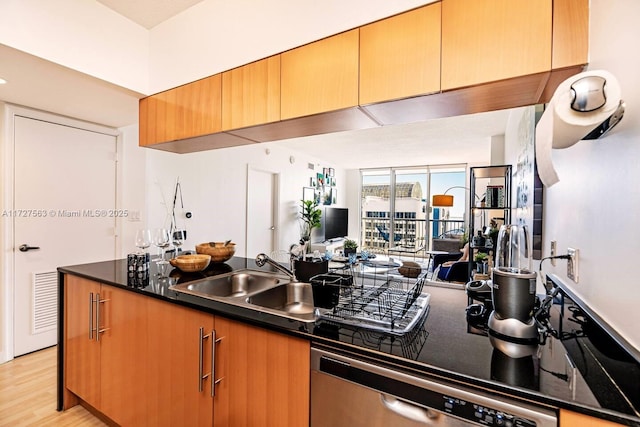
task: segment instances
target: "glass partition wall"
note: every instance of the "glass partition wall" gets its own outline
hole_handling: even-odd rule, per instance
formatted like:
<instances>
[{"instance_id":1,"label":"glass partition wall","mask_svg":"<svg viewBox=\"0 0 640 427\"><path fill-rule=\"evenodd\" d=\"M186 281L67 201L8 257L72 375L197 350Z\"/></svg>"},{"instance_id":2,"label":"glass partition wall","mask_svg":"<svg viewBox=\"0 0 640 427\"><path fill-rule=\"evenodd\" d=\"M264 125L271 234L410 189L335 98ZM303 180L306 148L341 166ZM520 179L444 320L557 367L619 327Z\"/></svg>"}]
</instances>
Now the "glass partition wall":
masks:
<instances>
[{"instance_id":1,"label":"glass partition wall","mask_svg":"<svg viewBox=\"0 0 640 427\"><path fill-rule=\"evenodd\" d=\"M409 255L413 257L423 257L426 251L432 249L433 239L445 236L462 236L465 230L466 194L466 165L454 166L430 166L361 170L361 215L360 234L361 248L376 253L388 253L397 252L401 255ZM435 194L446 194L454 195L454 205L450 207L431 207L431 197Z\"/></svg>"}]
</instances>

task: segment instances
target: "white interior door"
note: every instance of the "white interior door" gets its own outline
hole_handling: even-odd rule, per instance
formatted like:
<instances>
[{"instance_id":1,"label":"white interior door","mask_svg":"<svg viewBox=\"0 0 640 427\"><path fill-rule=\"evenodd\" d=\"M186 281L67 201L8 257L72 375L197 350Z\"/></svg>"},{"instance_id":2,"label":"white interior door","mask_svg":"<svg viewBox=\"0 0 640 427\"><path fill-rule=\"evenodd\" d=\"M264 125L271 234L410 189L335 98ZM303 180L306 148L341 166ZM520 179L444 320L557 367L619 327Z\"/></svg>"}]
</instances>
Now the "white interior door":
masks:
<instances>
[{"instance_id":1,"label":"white interior door","mask_svg":"<svg viewBox=\"0 0 640 427\"><path fill-rule=\"evenodd\" d=\"M277 192L277 183L278 175L271 172L249 168L248 172L247 205L247 249L246 258L253 258L260 253L265 253L269 255L275 249L275 243L277 232L276 196Z\"/></svg>"},{"instance_id":2,"label":"white interior door","mask_svg":"<svg viewBox=\"0 0 640 427\"><path fill-rule=\"evenodd\" d=\"M14 245L14 355L17 356L55 344L57 340L57 267L111 259L116 255L115 231L116 183L116 137L114 136L24 117L14 116L14 208L13 215ZM21 251L25 246L39 248Z\"/></svg>"}]
</instances>

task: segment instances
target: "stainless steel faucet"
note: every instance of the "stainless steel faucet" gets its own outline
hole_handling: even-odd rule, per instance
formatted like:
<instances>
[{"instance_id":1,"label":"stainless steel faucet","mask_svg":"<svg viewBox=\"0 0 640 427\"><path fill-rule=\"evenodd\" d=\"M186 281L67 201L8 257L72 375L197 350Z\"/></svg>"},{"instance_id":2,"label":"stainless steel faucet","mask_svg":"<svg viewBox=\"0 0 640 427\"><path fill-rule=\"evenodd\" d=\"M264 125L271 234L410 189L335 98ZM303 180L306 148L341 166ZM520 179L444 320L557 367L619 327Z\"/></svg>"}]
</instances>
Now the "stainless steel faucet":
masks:
<instances>
[{"instance_id":1,"label":"stainless steel faucet","mask_svg":"<svg viewBox=\"0 0 640 427\"><path fill-rule=\"evenodd\" d=\"M258 266L261 267L268 263L273 267L285 274L291 279L291 281L297 282L297 281L293 267L293 262L291 262L291 266L292 266L291 270L286 268L263 253L259 253L256 257L255 261Z\"/></svg>"}]
</instances>

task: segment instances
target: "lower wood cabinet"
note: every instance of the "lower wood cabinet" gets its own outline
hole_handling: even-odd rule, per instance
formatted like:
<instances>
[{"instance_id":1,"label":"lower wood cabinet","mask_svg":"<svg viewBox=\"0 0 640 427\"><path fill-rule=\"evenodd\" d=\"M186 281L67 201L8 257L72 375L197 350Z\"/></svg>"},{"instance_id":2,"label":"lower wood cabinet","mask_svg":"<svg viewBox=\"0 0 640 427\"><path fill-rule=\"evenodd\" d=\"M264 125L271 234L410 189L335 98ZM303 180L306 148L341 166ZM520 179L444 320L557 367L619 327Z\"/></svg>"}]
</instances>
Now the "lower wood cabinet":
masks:
<instances>
[{"instance_id":1,"label":"lower wood cabinet","mask_svg":"<svg viewBox=\"0 0 640 427\"><path fill-rule=\"evenodd\" d=\"M147 346L143 336L147 331L147 324L145 314L146 298L136 294L75 276L65 276L65 387L74 394L120 425L144 425L146 415L138 410L136 402L147 393L144 368L146 364Z\"/></svg>"},{"instance_id":2,"label":"lower wood cabinet","mask_svg":"<svg viewBox=\"0 0 640 427\"><path fill-rule=\"evenodd\" d=\"M310 345L308 341L288 336L219 317L215 318L215 328L220 341L216 356L217 370L220 374L214 406L214 425L219 427L234 426L285 426L296 427L309 425L310 361Z\"/></svg>"},{"instance_id":3,"label":"lower wood cabinet","mask_svg":"<svg viewBox=\"0 0 640 427\"><path fill-rule=\"evenodd\" d=\"M622 425L616 423L596 418L566 410L561 410L560 413L559 427L617 427Z\"/></svg>"},{"instance_id":4,"label":"lower wood cabinet","mask_svg":"<svg viewBox=\"0 0 640 427\"><path fill-rule=\"evenodd\" d=\"M100 407L101 400L100 377L100 346L96 339L94 326L95 318L93 312L95 305L94 300L101 290L101 284L74 276L66 276L65 281L64 322L65 326L64 347L65 351L64 364L64 381L66 389L79 396L91 406ZM65 410L68 402L70 406L74 403L69 396L65 396Z\"/></svg>"},{"instance_id":5,"label":"lower wood cabinet","mask_svg":"<svg viewBox=\"0 0 640 427\"><path fill-rule=\"evenodd\" d=\"M213 399L211 391L212 351L212 333L214 329L214 315L160 301L149 299L147 307L147 318L151 327L150 333L145 337L148 344L148 355L145 359L148 391L143 398L146 402L145 407L139 410L147 413L147 426L211 426L213 421Z\"/></svg>"},{"instance_id":6,"label":"lower wood cabinet","mask_svg":"<svg viewBox=\"0 0 640 427\"><path fill-rule=\"evenodd\" d=\"M309 368L310 346L308 341L188 308L68 274L65 278L64 382L64 409L69 408L82 400L121 426L173 426L177 425L210 426L308 426L309 414Z\"/></svg>"}]
</instances>

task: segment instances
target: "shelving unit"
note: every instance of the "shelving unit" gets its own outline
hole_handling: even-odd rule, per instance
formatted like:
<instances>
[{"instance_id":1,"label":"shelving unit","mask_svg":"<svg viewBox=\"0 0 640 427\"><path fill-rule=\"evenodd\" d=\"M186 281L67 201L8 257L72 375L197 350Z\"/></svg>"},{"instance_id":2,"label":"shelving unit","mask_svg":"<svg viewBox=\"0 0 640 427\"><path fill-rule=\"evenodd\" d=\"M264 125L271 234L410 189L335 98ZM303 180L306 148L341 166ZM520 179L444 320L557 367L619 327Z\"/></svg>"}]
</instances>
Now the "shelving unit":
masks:
<instances>
[{"instance_id":1,"label":"shelving unit","mask_svg":"<svg viewBox=\"0 0 640 427\"><path fill-rule=\"evenodd\" d=\"M491 253L495 251L494 245L473 245L473 238L482 227L482 219L479 225L476 214L480 213L479 218L484 218L489 214L494 213L490 218L497 218L504 224L510 224L511 210L511 165L500 165L496 166L470 167L470 197L468 206L470 210L469 217L469 278L472 279L475 266L475 254L480 251ZM484 191L485 198L480 197L484 202L480 203L474 198L478 189Z\"/></svg>"}]
</instances>

